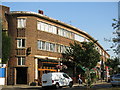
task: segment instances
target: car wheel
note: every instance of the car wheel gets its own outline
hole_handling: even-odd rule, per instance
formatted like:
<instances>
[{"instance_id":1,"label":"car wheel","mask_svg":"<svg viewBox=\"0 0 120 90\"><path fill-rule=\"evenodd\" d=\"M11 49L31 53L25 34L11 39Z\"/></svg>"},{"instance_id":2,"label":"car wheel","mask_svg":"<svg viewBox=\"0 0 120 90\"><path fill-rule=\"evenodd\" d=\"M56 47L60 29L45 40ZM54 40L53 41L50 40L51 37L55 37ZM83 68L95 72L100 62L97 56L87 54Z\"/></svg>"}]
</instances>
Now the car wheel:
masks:
<instances>
[{"instance_id":1,"label":"car wheel","mask_svg":"<svg viewBox=\"0 0 120 90\"><path fill-rule=\"evenodd\" d=\"M57 84L56 82L55 87L55 88L59 88L60 87L58 82Z\"/></svg>"},{"instance_id":2,"label":"car wheel","mask_svg":"<svg viewBox=\"0 0 120 90\"><path fill-rule=\"evenodd\" d=\"M73 83L71 81L69 84L69 87L72 87L73 85Z\"/></svg>"}]
</instances>

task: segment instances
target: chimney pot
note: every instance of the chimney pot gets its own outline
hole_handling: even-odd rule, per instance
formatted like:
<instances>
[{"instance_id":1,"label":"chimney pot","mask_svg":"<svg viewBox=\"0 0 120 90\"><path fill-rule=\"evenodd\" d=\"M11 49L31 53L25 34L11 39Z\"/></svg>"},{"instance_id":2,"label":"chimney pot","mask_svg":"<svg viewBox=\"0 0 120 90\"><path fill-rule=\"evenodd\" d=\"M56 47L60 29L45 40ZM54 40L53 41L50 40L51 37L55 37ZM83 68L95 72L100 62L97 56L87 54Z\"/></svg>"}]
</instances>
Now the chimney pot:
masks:
<instances>
[{"instance_id":1,"label":"chimney pot","mask_svg":"<svg viewBox=\"0 0 120 90\"><path fill-rule=\"evenodd\" d=\"M43 14L43 11L42 10L38 10L39 15L40 14Z\"/></svg>"}]
</instances>

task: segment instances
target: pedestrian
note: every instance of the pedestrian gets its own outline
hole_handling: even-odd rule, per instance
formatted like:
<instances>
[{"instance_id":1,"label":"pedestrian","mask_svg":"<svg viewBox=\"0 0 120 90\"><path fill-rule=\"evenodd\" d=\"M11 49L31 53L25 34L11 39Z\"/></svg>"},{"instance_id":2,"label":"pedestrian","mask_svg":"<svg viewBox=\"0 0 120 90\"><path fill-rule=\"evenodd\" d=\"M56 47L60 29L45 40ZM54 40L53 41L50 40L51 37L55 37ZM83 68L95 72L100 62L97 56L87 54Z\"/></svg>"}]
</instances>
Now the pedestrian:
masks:
<instances>
[{"instance_id":1,"label":"pedestrian","mask_svg":"<svg viewBox=\"0 0 120 90\"><path fill-rule=\"evenodd\" d=\"M82 84L81 73L80 75L79 73L78 78L79 85Z\"/></svg>"}]
</instances>

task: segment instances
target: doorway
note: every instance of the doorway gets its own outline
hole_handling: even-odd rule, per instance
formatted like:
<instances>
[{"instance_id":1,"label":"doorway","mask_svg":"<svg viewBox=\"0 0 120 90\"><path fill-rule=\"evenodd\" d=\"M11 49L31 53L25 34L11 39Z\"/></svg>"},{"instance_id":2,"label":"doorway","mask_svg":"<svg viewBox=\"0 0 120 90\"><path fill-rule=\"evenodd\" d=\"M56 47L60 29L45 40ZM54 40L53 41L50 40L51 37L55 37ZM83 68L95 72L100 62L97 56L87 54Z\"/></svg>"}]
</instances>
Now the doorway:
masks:
<instances>
[{"instance_id":1,"label":"doorway","mask_svg":"<svg viewBox=\"0 0 120 90\"><path fill-rule=\"evenodd\" d=\"M16 68L16 84L27 84L27 68L25 67L20 67Z\"/></svg>"}]
</instances>

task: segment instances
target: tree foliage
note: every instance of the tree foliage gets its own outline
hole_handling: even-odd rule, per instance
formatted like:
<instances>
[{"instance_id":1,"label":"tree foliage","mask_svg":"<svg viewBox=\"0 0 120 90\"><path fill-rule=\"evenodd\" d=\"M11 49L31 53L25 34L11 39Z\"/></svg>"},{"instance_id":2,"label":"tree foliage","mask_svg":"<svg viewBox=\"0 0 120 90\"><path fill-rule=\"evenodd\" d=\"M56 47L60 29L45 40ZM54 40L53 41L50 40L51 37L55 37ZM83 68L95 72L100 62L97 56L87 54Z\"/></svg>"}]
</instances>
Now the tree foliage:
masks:
<instances>
[{"instance_id":1,"label":"tree foliage","mask_svg":"<svg viewBox=\"0 0 120 90\"><path fill-rule=\"evenodd\" d=\"M114 34L116 34L116 37L113 38L113 43L114 43L112 47L114 52L118 55L120 52L120 43L119 45L120 39L120 20L113 19L114 23L112 23L112 26L115 31Z\"/></svg>"},{"instance_id":2,"label":"tree foliage","mask_svg":"<svg viewBox=\"0 0 120 90\"><path fill-rule=\"evenodd\" d=\"M9 59L11 47L11 38L4 32L2 32L2 63L5 64L6 64Z\"/></svg>"},{"instance_id":3,"label":"tree foliage","mask_svg":"<svg viewBox=\"0 0 120 90\"><path fill-rule=\"evenodd\" d=\"M80 43L74 42L74 44L70 43L70 48L66 50L64 57L65 58L68 60L70 60L76 64L76 65L80 65L86 68L92 69L93 68L97 65L97 61L98 63L100 59L100 54L99 53L95 48L95 47L94 43L90 42L82 42Z\"/></svg>"},{"instance_id":4,"label":"tree foliage","mask_svg":"<svg viewBox=\"0 0 120 90\"><path fill-rule=\"evenodd\" d=\"M115 19L113 19L114 23L112 23L112 26L114 30L120 30L120 21Z\"/></svg>"},{"instance_id":5,"label":"tree foliage","mask_svg":"<svg viewBox=\"0 0 120 90\"><path fill-rule=\"evenodd\" d=\"M108 67L112 68L112 70L118 71L118 65L120 65L119 58L115 57L117 58L112 59L108 59L106 63L105 61L106 66L110 66Z\"/></svg>"}]
</instances>

